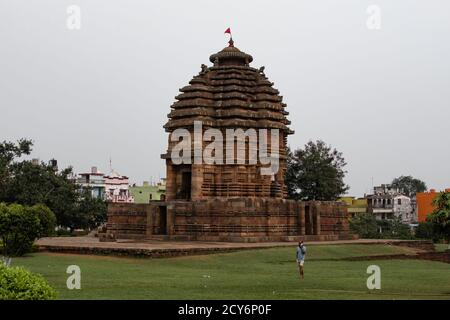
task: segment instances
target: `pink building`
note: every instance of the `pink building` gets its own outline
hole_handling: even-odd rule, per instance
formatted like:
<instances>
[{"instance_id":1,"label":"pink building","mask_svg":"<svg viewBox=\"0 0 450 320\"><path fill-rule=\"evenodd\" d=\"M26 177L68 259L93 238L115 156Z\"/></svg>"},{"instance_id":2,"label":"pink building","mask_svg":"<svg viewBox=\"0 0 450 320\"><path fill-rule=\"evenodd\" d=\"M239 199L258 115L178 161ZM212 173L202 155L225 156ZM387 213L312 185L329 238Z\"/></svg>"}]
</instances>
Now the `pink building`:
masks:
<instances>
[{"instance_id":1,"label":"pink building","mask_svg":"<svg viewBox=\"0 0 450 320\"><path fill-rule=\"evenodd\" d=\"M129 192L129 179L127 176L123 176L116 172L117 171L112 170L110 174L104 176L105 183L105 187L106 199L108 202L121 203L134 203L134 198Z\"/></svg>"}]
</instances>

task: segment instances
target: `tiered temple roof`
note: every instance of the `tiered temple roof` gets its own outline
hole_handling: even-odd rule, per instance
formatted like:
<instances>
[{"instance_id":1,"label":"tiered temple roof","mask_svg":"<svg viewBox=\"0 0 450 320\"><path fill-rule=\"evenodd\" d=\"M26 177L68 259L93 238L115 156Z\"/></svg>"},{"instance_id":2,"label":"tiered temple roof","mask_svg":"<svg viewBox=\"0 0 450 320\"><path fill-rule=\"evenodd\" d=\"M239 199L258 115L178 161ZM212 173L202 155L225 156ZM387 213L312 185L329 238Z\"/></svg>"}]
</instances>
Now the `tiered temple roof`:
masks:
<instances>
[{"instance_id":1,"label":"tiered temple roof","mask_svg":"<svg viewBox=\"0 0 450 320\"><path fill-rule=\"evenodd\" d=\"M279 129L287 135L293 133L288 127L290 121L286 119L288 113L285 109L286 105L282 101L282 97L277 89L273 88L273 83L268 80L264 73L264 67L258 69L248 66L253 60L252 56L241 51L230 42L230 46L209 57L214 66L208 67L203 64L200 73L191 80L188 85L180 89L181 94L175 97L177 101L171 106L171 111L168 115L169 120L164 127L169 133L177 128L184 128L192 126L195 121L202 121L203 126L209 126L217 128L254 128Z\"/></svg>"}]
</instances>

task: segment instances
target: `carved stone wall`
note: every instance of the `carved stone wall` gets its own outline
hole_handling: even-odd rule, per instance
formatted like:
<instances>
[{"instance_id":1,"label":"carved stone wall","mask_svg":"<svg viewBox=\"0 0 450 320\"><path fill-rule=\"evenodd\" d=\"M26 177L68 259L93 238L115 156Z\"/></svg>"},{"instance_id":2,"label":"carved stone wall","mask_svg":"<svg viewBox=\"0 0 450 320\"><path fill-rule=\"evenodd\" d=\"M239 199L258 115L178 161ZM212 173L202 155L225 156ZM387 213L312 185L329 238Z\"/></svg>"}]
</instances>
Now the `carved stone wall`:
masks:
<instances>
[{"instance_id":1,"label":"carved stone wall","mask_svg":"<svg viewBox=\"0 0 450 320\"><path fill-rule=\"evenodd\" d=\"M108 217L108 230L113 233L115 238L150 239L156 237L162 237L166 239L185 240L226 241L292 241L301 239L316 240L336 240L349 238L348 216L345 205L339 202L302 202L291 200L264 198L215 198L201 201L185 201L157 202L149 204L109 204Z\"/></svg>"}]
</instances>

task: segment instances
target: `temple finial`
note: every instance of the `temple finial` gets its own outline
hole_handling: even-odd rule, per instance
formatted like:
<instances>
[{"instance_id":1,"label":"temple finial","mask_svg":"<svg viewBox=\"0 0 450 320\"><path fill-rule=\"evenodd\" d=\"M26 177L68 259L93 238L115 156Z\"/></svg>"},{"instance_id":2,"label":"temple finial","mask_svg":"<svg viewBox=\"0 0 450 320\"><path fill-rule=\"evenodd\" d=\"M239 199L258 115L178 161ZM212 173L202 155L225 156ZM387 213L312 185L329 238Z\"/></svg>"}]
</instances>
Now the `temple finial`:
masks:
<instances>
[{"instance_id":1,"label":"temple finial","mask_svg":"<svg viewBox=\"0 0 450 320\"><path fill-rule=\"evenodd\" d=\"M230 39L228 43L229 43L229 47L234 47L234 42L232 38L231 28L230 27L226 29L224 33L228 33L230 35Z\"/></svg>"}]
</instances>

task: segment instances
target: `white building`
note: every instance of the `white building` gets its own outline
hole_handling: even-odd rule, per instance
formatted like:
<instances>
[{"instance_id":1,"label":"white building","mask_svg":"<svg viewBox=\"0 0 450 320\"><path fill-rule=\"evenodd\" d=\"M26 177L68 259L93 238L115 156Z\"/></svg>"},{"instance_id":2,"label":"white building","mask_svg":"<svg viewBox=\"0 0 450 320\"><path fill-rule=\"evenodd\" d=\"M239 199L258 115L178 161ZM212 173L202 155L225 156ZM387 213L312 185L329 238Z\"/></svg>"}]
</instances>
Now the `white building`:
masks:
<instances>
[{"instance_id":1,"label":"white building","mask_svg":"<svg viewBox=\"0 0 450 320\"><path fill-rule=\"evenodd\" d=\"M400 218L403 223L411 223L414 221L416 221L412 204L411 205L411 200L409 197L402 195L398 195L393 198L394 203L393 204L393 208L394 216L398 218Z\"/></svg>"},{"instance_id":2,"label":"white building","mask_svg":"<svg viewBox=\"0 0 450 320\"><path fill-rule=\"evenodd\" d=\"M368 203L368 212L374 214L377 219L381 220L397 218L400 218L403 223L411 223L416 221L414 210L411 199L401 193L401 190L393 188L389 185L382 185L374 188L374 194L366 196Z\"/></svg>"},{"instance_id":3,"label":"white building","mask_svg":"<svg viewBox=\"0 0 450 320\"><path fill-rule=\"evenodd\" d=\"M134 203L134 197L130 194L129 189L129 179L127 176L123 176L116 172L117 171L112 170L110 174L104 176L105 184L106 200L110 202L121 203Z\"/></svg>"}]
</instances>

